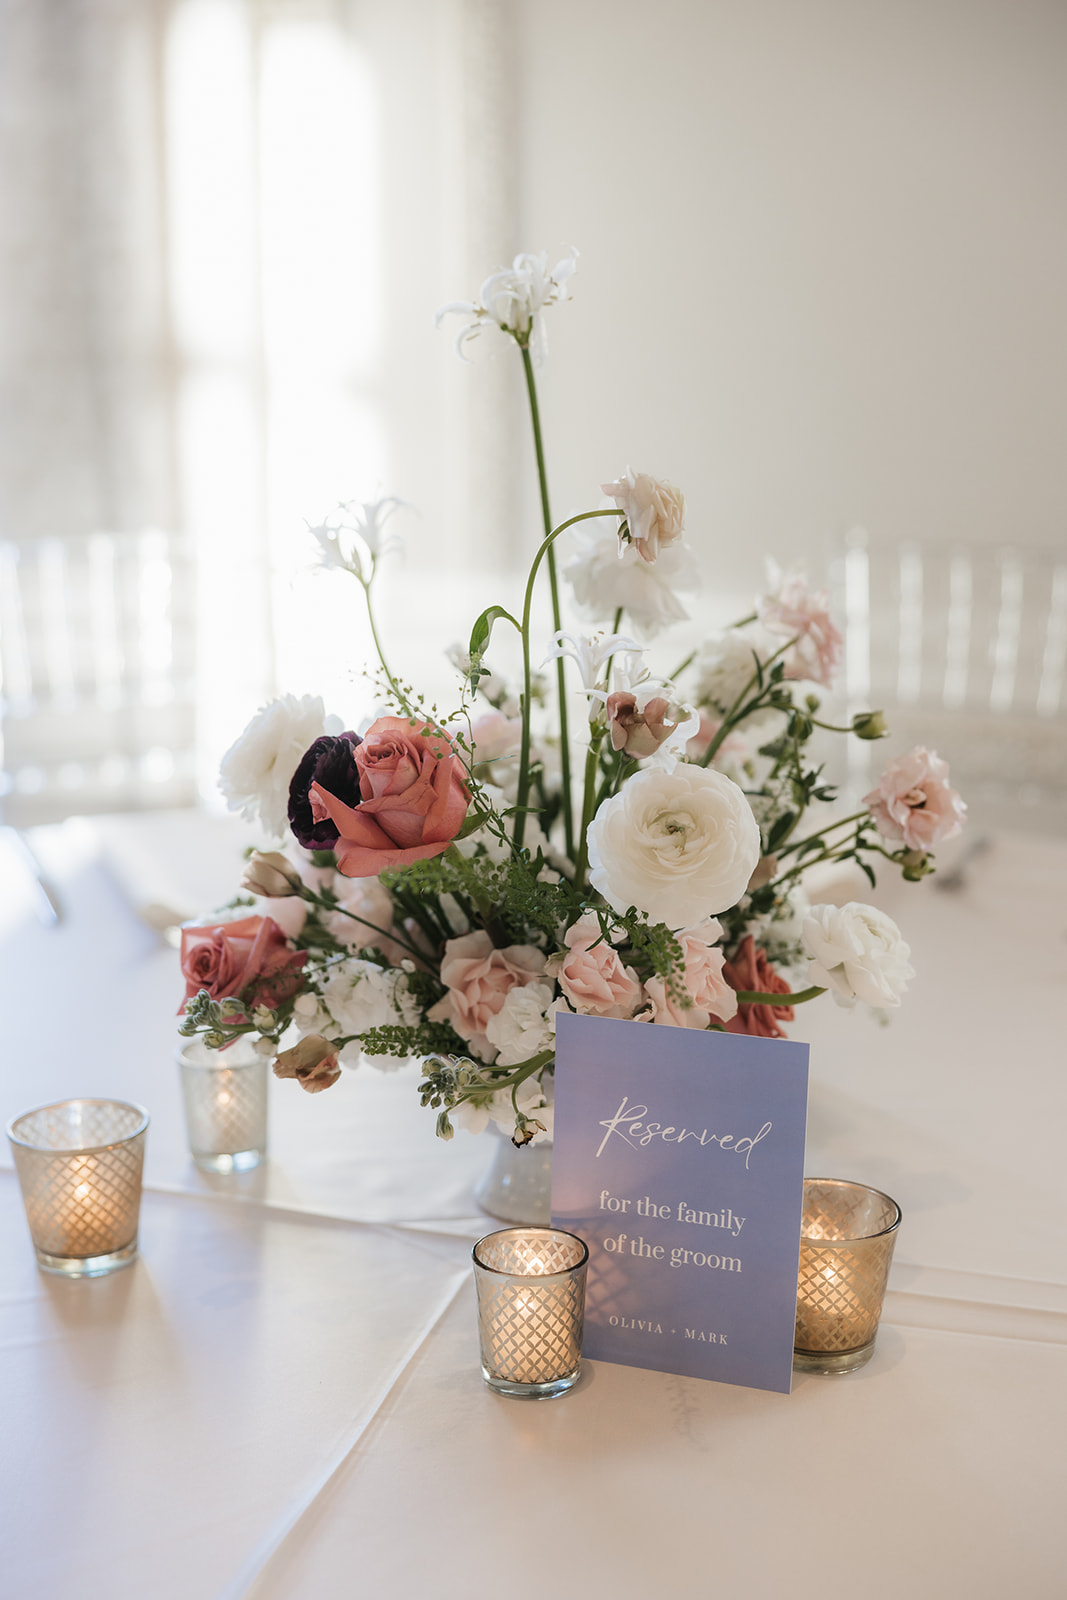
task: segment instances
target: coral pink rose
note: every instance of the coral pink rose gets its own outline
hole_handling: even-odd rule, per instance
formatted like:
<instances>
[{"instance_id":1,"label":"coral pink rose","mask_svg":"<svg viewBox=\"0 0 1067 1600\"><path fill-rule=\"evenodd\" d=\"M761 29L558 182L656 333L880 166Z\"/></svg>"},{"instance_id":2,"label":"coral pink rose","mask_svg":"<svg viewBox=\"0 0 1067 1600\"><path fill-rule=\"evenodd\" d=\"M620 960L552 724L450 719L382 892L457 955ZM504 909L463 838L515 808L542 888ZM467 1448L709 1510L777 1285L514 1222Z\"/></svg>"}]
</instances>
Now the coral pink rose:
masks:
<instances>
[{"instance_id":1,"label":"coral pink rose","mask_svg":"<svg viewBox=\"0 0 1067 1600\"><path fill-rule=\"evenodd\" d=\"M203 989L215 1000L233 997L241 999L249 1013L258 1006L274 1008L297 993L302 983L301 973L308 952L291 950L281 929L271 918L255 916L210 927L195 927L182 929L181 968L187 986L182 1005Z\"/></svg>"},{"instance_id":2,"label":"coral pink rose","mask_svg":"<svg viewBox=\"0 0 1067 1600\"><path fill-rule=\"evenodd\" d=\"M441 979L449 991L427 1014L430 1021L447 1021L483 1061L492 1062L498 1053L486 1036L485 1029L490 1019L500 1011L510 989L535 982L545 969L545 957L540 950L526 944L494 949L488 933L481 930L447 941L441 968Z\"/></svg>"},{"instance_id":3,"label":"coral pink rose","mask_svg":"<svg viewBox=\"0 0 1067 1600\"><path fill-rule=\"evenodd\" d=\"M314 782L309 790L313 817L329 816L340 834L334 845L339 871L348 877L368 877L443 853L460 830L471 800L462 764L447 735L430 723L388 716L375 721L354 753L363 801L351 807Z\"/></svg>"},{"instance_id":4,"label":"coral pink rose","mask_svg":"<svg viewBox=\"0 0 1067 1600\"><path fill-rule=\"evenodd\" d=\"M607 937L602 937L599 921L593 913L587 913L566 932L564 939L568 952L558 970L559 985L571 1005L580 1013L626 1020L632 1017L641 999L641 984L634 971L623 963Z\"/></svg>"},{"instance_id":5,"label":"coral pink rose","mask_svg":"<svg viewBox=\"0 0 1067 1600\"><path fill-rule=\"evenodd\" d=\"M774 969L762 948L756 946L752 935L748 935L742 942L733 960L724 964L724 976L733 989L741 991L787 995L791 993L788 984ZM779 1022L794 1020L794 1009L788 1005L740 1004L734 1017L726 1023L728 1032L771 1038L787 1038Z\"/></svg>"},{"instance_id":6,"label":"coral pink rose","mask_svg":"<svg viewBox=\"0 0 1067 1600\"><path fill-rule=\"evenodd\" d=\"M948 784L949 765L925 747L917 747L910 752L889 762L876 788L864 797L863 802L869 809L884 839L904 843L908 849L928 851L941 842L955 837L960 831L966 815L966 804Z\"/></svg>"},{"instance_id":7,"label":"coral pink rose","mask_svg":"<svg viewBox=\"0 0 1067 1600\"><path fill-rule=\"evenodd\" d=\"M786 655L786 677L811 680L829 688L842 659L843 637L830 616L827 591L810 592L802 574L781 577L776 592L757 600L757 613L760 622L769 633L796 641Z\"/></svg>"},{"instance_id":8,"label":"coral pink rose","mask_svg":"<svg viewBox=\"0 0 1067 1600\"><path fill-rule=\"evenodd\" d=\"M692 1005L681 1005L671 992L666 980L657 977L646 981L645 991L652 1005L652 1022L705 1030L712 1020L725 1023L734 1017L738 1008L734 990L724 976L724 952L716 945L722 936L722 928L716 919L709 919L699 925L679 932L676 936L685 956L683 984Z\"/></svg>"}]
</instances>

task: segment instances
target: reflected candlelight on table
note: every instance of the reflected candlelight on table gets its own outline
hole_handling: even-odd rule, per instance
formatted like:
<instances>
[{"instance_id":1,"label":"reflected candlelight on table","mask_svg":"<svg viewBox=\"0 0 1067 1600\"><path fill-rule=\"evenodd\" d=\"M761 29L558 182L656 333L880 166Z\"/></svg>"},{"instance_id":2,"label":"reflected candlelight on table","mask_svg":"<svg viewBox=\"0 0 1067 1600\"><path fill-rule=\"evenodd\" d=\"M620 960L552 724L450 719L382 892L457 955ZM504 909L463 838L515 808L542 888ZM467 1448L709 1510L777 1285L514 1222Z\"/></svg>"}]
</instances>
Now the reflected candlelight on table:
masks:
<instances>
[{"instance_id":1,"label":"reflected candlelight on table","mask_svg":"<svg viewBox=\"0 0 1067 1600\"><path fill-rule=\"evenodd\" d=\"M487 1384L498 1393L519 1398L545 1398L565 1393L579 1379L588 1248L576 1235L549 1228L527 1227L502 1230L479 1240L472 1253L477 1291L483 1375Z\"/></svg>"},{"instance_id":2,"label":"reflected candlelight on table","mask_svg":"<svg viewBox=\"0 0 1067 1600\"><path fill-rule=\"evenodd\" d=\"M798 1369L828 1374L852 1372L871 1359L901 1214L896 1202L879 1191L843 1180L805 1179L800 1247L794 1365Z\"/></svg>"},{"instance_id":3,"label":"reflected candlelight on table","mask_svg":"<svg viewBox=\"0 0 1067 1600\"><path fill-rule=\"evenodd\" d=\"M143 1108L123 1102L83 1099L42 1106L17 1116L7 1129L38 1264L47 1271L71 1277L100 1276L126 1265L136 1257L144 1148L148 1117Z\"/></svg>"}]
</instances>

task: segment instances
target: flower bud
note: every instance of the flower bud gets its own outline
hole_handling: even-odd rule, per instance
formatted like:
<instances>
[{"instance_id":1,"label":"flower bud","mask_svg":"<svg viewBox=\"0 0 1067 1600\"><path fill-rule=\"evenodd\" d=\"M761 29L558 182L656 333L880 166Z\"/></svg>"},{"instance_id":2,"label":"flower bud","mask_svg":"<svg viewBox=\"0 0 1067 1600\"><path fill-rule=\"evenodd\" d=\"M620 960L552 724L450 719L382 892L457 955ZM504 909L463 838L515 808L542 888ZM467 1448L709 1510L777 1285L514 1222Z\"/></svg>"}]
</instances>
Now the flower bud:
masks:
<instances>
[{"instance_id":1,"label":"flower bud","mask_svg":"<svg viewBox=\"0 0 1067 1600\"><path fill-rule=\"evenodd\" d=\"M267 898L281 898L299 894L302 888L302 882L295 868L287 858L279 852L254 852L249 861L242 884L243 888L253 894Z\"/></svg>"},{"instance_id":2,"label":"flower bud","mask_svg":"<svg viewBox=\"0 0 1067 1600\"><path fill-rule=\"evenodd\" d=\"M317 1034L309 1034L295 1046L281 1053L274 1062L274 1073L279 1078L295 1078L306 1091L316 1093L332 1086L338 1079L341 1071L334 1043Z\"/></svg>"},{"instance_id":3,"label":"flower bud","mask_svg":"<svg viewBox=\"0 0 1067 1600\"><path fill-rule=\"evenodd\" d=\"M927 853L916 849L912 849L901 853L896 859L900 862L903 877L906 881L917 882L935 870Z\"/></svg>"},{"instance_id":4,"label":"flower bud","mask_svg":"<svg viewBox=\"0 0 1067 1600\"><path fill-rule=\"evenodd\" d=\"M858 713L853 717L851 727L854 734L858 737L865 740L875 740L888 736L889 728L881 711Z\"/></svg>"}]
</instances>

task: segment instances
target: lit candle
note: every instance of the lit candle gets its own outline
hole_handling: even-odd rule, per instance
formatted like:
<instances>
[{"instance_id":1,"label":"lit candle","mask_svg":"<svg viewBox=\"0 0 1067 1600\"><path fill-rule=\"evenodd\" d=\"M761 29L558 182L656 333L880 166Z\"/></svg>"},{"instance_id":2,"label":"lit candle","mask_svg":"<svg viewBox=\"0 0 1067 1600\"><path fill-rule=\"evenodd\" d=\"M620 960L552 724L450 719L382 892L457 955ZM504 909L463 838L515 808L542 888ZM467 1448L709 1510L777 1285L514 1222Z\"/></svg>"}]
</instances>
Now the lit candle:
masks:
<instances>
[{"instance_id":1,"label":"lit candle","mask_svg":"<svg viewBox=\"0 0 1067 1600\"><path fill-rule=\"evenodd\" d=\"M267 1059L256 1052L251 1039L244 1037L222 1050L211 1049L198 1039L185 1044L178 1052L189 1145L195 1164L203 1170L226 1174L249 1170L258 1165L267 1149L268 1086L269 1076Z\"/></svg>"},{"instance_id":2,"label":"lit candle","mask_svg":"<svg viewBox=\"0 0 1067 1600\"><path fill-rule=\"evenodd\" d=\"M520 1397L548 1397L566 1392L579 1377L588 1250L583 1241L561 1230L529 1227L502 1230L479 1241L472 1251L478 1299L483 1374L490 1387L502 1394Z\"/></svg>"},{"instance_id":3,"label":"lit candle","mask_svg":"<svg viewBox=\"0 0 1067 1600\"><path fill-rule=\"evenodd\" d=\"M141 1107L121 1102L97 1100L74 1100L36 1108L15 1118L7 1129L37 1260L43 1269L69 1276L98 1276L125 1265L136 1257L144 1146L149 1117Z\"/></svg>"},{"instance_id":4,"label":"lit candle","mask_svg":"<svg viewBox=\"0 0 1067 1600\"><path fill-rule=\"evenodd\" d=\"M872 1355L901 1212L895 1201L879 1191L841 1180L806 1179L800 1246L794 1364L800 1369L824 1372L849 1372L866 1363Z\"/></svg>"}]
</instances>

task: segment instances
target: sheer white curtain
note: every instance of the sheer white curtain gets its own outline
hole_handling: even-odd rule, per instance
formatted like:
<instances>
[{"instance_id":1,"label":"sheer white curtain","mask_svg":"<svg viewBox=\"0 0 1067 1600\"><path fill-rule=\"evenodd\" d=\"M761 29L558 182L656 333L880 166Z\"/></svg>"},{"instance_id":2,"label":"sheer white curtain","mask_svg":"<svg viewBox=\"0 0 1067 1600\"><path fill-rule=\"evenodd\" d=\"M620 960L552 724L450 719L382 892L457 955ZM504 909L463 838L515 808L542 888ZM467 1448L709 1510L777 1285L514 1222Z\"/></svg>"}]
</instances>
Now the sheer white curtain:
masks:
<instances>
[{"instance_id":1,"label":"sheer white curtain","mask_svg":"<svg viewBox=\"0 0 1067 1600\"><path fill-rule=\"evenodd\" d=\"M516 250L510 7L486 0L5 0L0 3L0 539L60 541L157 527L191 551L196 579L190 604L174 621L195 633L198 766L202 789L211 789L218 755L262 698L279 691L320 692L342 713L355 716L372 698L361 672L368 645L356 587L315 574L304 526L341 501L395 493L419 508L407 523L408 565L386 585L382 607L406 669L421 668L428 614L451 613L472 564L508 565L515 513L511 439L518 396L499 362L471 382L431 323L437 304L473 293L484 272Z\"/></svg>"}]
</instances>

